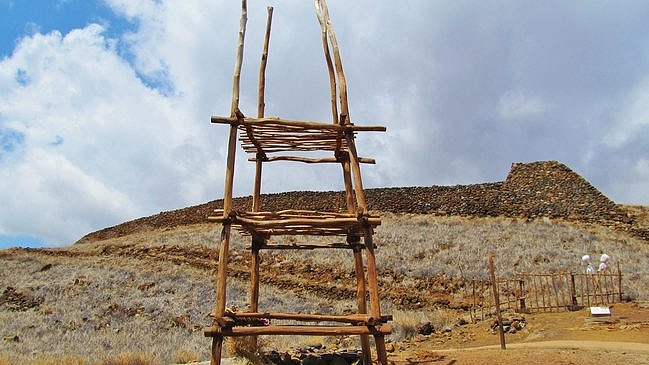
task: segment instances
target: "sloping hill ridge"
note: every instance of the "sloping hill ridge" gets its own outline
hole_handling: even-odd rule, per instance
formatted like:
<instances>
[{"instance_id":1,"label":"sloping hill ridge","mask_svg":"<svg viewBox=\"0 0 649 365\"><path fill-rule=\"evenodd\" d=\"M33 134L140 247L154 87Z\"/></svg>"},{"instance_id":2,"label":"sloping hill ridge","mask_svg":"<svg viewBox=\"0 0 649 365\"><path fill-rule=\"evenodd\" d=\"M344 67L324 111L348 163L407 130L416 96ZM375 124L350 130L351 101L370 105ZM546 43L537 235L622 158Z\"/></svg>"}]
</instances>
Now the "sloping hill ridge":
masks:
<instances>
[{"instance_id":1,"label":"sloping hill ridge","mask_svg":"<svg viewBox=\"0 0 649 365\"><path fill-rule=\"evenodd\" d=\"M379 188L365 190L369 210L385 212L485 217L494 216L521 217L531 219L545 217L601 224L649 240L649 230L634 225L634 219L582 177L560 162L554 161L542 161L527 163L513 163L506 180L502 182L447 186ZM77 243L91 242L130 234L143 230L206 223L206 218L216 209L221 209L224 202L220 199L198 205L148 216L90 233L80 239ZM326 211L345 211L344 192L323 192L297 191L262 195L264 210L300 209ZM251 196L234 198L234 210L247 210L251 205Z\"/></svg>"}]
</instances>

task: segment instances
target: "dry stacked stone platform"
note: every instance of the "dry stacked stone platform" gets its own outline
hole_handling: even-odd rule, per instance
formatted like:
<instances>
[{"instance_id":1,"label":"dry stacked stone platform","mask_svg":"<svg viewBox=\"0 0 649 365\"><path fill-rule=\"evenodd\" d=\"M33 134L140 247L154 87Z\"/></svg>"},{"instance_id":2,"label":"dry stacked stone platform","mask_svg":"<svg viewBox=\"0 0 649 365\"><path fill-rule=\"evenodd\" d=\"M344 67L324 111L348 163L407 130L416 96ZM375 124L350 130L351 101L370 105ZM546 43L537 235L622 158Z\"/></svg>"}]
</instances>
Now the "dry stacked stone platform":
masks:
<instances>
[{"instance_id":1,"label":"dry stacked stone platform","mask_svg":"<svg viewBox=\"0 0 649 365\"><path fill-rule=\"evenodd\" d=\"M519 217L531 219L546 217L601 224L627 232L649 241L649 231L634 228L632 220L625 212L582 177L560 162L554 160L528 163L514 163L505 181L468 185L366 189L367 200L369 209L384 212L430 214L445 216L470 216L483 217L496 216ZM121 236L145 229L169 227L192 224L205 223L207 217L216 209L222 208L223 200L216 200L207 203L138 219L88 234L81 239L79 243ZM343 211L345 206L344 192L319 192L300 191L262 195L263 210L270 211L289 209L300 209L326 211ZM251 205L251 197L234 198L234 210L247 210Z\"/></svg>"},{"instance_id":2,"label":"dry stacked stone platform","mask_svg":"<svg viewBox=\"0 0 649 365\"><path fill-rule=\"evenodd\" d=\"M556 161L524 163L514 163L508 176L503 185L499 195L500 213L507 216L542 217L550 217L571 218L595 222L603 220L626 221L626 215L614 203L595 188L581 176L575 173L566 166Z\"/></svg>"}]
</instances>

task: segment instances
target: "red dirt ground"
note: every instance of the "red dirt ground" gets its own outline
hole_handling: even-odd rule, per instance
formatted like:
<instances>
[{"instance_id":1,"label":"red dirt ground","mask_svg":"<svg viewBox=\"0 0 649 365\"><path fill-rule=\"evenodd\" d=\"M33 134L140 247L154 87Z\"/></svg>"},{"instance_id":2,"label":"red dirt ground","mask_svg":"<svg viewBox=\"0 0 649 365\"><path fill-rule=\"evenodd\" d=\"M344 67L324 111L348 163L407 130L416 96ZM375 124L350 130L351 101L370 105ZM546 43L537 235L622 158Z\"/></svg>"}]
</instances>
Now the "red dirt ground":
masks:
<instances>
[{"instance_id":1,"label":"red dirt ground","mask_svg":"<svg viewBox=\"0 0 649 365\"><path fill-rule=\"evenodd\" d=\"M635 303L615 304L611 309L611 316L605 321L596 321L591 317L588 309L572 312L531 314L525 316L527 326L516 334L505 334L506 350L501 348L498 334L491 331L487 322L471 324L456 328L453 332L445 334L436 334L405 344L394 344L394 351L389 354L389 361L395 364L502 364L509 365L524 363L528 365L553 364L649 364L649 307ZM389 345L387 349L392 350L393 345Z\"/></svg>"}]
</instances>

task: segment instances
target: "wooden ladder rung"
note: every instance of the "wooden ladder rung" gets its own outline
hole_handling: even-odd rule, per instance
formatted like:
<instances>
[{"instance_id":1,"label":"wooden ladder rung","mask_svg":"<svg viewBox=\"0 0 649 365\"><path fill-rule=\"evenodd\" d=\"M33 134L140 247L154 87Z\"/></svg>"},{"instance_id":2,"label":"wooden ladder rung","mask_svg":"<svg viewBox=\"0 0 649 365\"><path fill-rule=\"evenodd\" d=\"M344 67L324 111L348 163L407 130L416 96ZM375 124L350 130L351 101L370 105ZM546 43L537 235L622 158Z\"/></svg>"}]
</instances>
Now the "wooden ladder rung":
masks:
<instances>
[{"instance_id":1,"label":"wooden ladder rung","mask_svg":"<svg viewBox=\"0 0 649 365\"><path fill-rule=\"evenodd\" d=\"M391 315L386 315L378 317L374 317L369 314L332 315L312 314L280 313L258 312L236 312L234 313L228 313L225 317L217 318L212 312L210 316L215 318L222 326L227 327L226 323L236 323L238 319L268 319L289 320L311 322L335 322L355 324L367 326L373 326L393 320Z\"/></svg>"},{"instance_id":2,"label":"wooden ladder rung","mask_svg":"<svg viewBox=\"0 0 649 365\"><path fill-rule=\"evenodd\" d=\"M315 242L317 243L289 244L281 244L277 243L263 244L258 249L277 250L282 250L286 249L293 250L303 250L326 249L353 249L357 248L361 249L365 247L363 243L346 243L339 242L329 243L325 243Z\"/></svg>"},{"instance_id":3,"label":"wooden ladder rung","mask_svg":"<svg viewBox=\"0 0 649 365\"><path fill-rule=\"evenodd\" d=\"M319 336L333 336L356 335L387 335L391 333L392 329L390 325L374 326L322 326L280 325L269 325L271 326L251 327L228 327L212 326L204 328L204 333L205 337L213 337L219 335L232 337L241 336L268 335L296 335Z\"/></svg>"}]
</instances>

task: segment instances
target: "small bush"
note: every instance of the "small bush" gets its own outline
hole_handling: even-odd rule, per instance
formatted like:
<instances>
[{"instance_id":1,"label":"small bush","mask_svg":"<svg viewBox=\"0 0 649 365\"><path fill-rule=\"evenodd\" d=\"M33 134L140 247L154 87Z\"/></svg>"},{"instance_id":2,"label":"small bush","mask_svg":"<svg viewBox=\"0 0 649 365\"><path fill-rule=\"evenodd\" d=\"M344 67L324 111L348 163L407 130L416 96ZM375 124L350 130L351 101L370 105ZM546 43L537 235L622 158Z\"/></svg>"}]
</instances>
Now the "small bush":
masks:
<instances>
[{"instance_id":1,"label":"small bush","mask_svg":"<svg viewBox=\"0 0 649 365\"><path fill-rule=\"evenodd\" d=\"M224 341L227 353L231 356L244 358L254 364L260 364L261 360L259 355L263 347L263 340L257 336L257 338L249 336L243 336L241 337L226 337Z\"/></svg>"},{"instance_id":2,"label":"small bush","mask_svg":"<svg viewBox=\"0 0 649 365\"><path fill-rule=\"evenodd\" d=\"M393 340L398 341L410 340L419 334L421 329L424 327L430 328L431 331L436 332L442 330L446 327L453 327L453 312L448 310L440 309L428 312L396 311L393 312L393 332L391 336Z\"/></svg>"},{"instance_id":3,"label":"small bush","mask_svg":"<svg viewBox=\"0 0 649 365\"><path fill-rule=\"evenodd\" d=\"M198 362L201 360L201 356L197 353L194 351L186 350L182 349L176 351L172 353L173 361L176 363L181 364L185 364L189 363Z\"/></svg>"}]
</instances>

